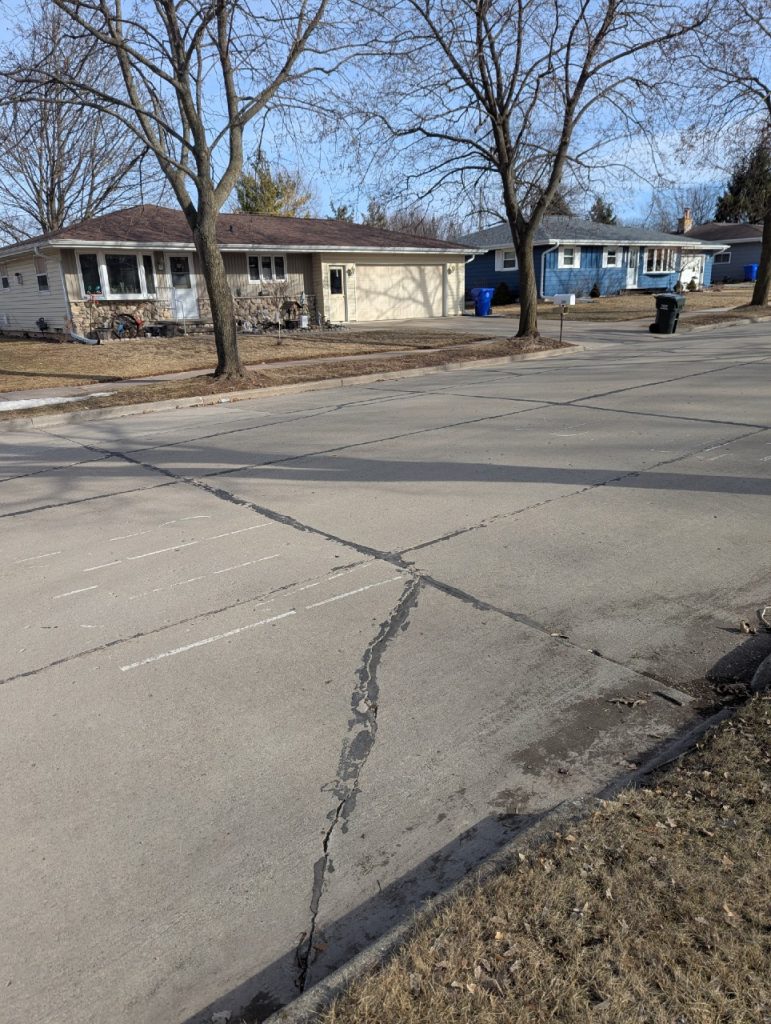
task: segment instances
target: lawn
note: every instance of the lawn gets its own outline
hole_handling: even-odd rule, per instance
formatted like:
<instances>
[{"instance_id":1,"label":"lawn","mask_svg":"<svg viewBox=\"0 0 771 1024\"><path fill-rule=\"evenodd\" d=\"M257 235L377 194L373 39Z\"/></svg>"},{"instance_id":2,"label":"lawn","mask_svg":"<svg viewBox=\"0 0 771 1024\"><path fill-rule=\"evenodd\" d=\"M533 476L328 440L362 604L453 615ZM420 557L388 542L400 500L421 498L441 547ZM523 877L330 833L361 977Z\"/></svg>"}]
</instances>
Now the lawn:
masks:
<instances>
[{"instance_id":1,"label":"lawn","mask_svg":"<svg viewBox=\"0 0 771 1024\"><path fill-rule=\"evenodd\" d=\"M109 342L99 346L0 338L0 392L120 381L173 372L213 369L216 362L213 338L209 336L187 336L170 339L151 338ZM385 347L390 350L425 349L453 346L480 340L477 336L437 331L384 331L358 332L348 330L286 334L280 346L275 335L243 335L240 340L240 351L245 365L382 352Z\"/></svg>"},{"instance_id":2,"label":"lawn","mask_svg":"<svg viewBox=\"0 0 771 1024\"><path fill-rule=\"evenodd\" d=\"M408 351L398 351L394 344L362 346L364 356L355 360L335 359L334 355L349 355L348 351L335 348L333 354L323 362L302 362L298 356L289 361L276 361L262 369L249 371L239 380L217 380L210 374L188 378L129 384L101 397L88 398L76 404L0 411L0 420L17 419L66 411L96 409L202 396L223 395L275 386L344 378L354 376L440 366L455 362L532 354L572 346L547 338L504 339L488 340L473 337L473 344L464 344L464 336L454 335L447 347L427 346L424 351L413 351L414 343L404 347Z\"/></svg>"},{"instance_id":3,"label":"lawn","mask_svg":"<svg viewBox=\"0 0 771 1024\"><path fill-rule=\"evenodd\" d=\"M771 821L769 755L770 698L757 697L700 743L696 749L649 780L648 785L600 805L591 817L540 846L519 854L508 867L481 884L471 885L432 917L423 916L407 943L378 971L359 980L316 1020L321 1024L599 1024L759 1024L770 1019L768 881Z\"/></svg>"},{"instance_id":4,"label":"lawn","mask_svg":"<svg viewBox=\"0 0 771 1024\"><path fill-rule=\"evenodd\" d=\"M597 321L616 321L655 316L655 301L653 295L632 292L614 296L606 296L587 302L579 302L569 309L568 316L574 320ZM685 311L703 311L744 305L751 300L752 284L717 286L706 291L685 294ZM538 307L539 318L547 320L559 318L559 308L552 303L540 303ZM494 314L519 317L519 305L494 307Z\"/></svg>"}]
</instances>

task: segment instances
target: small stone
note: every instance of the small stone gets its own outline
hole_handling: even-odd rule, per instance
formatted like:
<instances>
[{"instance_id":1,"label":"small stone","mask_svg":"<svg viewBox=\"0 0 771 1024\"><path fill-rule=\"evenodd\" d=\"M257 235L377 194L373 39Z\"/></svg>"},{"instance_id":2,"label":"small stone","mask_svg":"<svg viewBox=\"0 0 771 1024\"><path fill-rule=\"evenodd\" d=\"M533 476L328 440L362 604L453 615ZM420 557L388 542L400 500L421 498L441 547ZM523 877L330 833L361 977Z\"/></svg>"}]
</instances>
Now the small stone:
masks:
<instances>
[{"instance_id":1,"label":"small stone","mask_svg":"<svg viewBox=\"0 0 771 1024\"><path fill-rule=\"evenodd\" d=\"M356 709L357 712L363 715L367 714L369 711L369 705L363 698L357 706Z\"/></svg>"},{"instance_id":2,"label":"small stone","mask_svg":"<svg viewBox=\"0 0 771 1024\"><path fill-rule=\"evenodd\" d=\"M225 1010L227 1011L220 1011L211 1015L211 1024L227 1024L230 1022L232 1015L231 1011Z\"/></svg>"}]
</instances>

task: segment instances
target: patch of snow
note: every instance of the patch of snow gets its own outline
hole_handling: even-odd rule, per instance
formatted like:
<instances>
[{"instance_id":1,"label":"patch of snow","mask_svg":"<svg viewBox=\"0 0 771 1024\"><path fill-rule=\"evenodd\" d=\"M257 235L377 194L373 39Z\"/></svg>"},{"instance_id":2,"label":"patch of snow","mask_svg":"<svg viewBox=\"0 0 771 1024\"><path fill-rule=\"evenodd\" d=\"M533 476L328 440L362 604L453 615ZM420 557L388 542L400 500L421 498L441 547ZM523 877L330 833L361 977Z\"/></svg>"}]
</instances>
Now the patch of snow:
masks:
<instances>
[{"instance_id":1,"label":"patch of snow","mask_svg":"<svg viewBox=\"0 0 771 1024\"><path fill-rule=\"evenodd\" d=\"M88 398L109 396L113 392L96 392L80 396L70 397L56 397L18 400L0 401L0 412L18 410L83 401Z\"/></svg>"}]
</instances>

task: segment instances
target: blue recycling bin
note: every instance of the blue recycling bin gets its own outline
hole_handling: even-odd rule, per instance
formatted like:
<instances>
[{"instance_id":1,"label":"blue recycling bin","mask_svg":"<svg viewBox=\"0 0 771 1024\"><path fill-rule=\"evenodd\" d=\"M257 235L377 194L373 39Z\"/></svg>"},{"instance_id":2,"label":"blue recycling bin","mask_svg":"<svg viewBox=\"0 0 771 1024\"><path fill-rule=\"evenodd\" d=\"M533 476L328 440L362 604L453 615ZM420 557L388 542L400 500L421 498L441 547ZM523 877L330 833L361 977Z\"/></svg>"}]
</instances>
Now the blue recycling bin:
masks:
<instances>
[{"instance_id":1,"label":"blue recycling bin","mask_svg":"<svg viewBox=\"0 0 771 1024\"><path fill-rule=\"evenodd\" d=\"M492 305L492 301L494 292L494 288L481 288L472 290L472 296L475 302L475 316L482 317L491 315Z\"/></svg>"},{"instance_id":2,"label":"blue recycling bin","mask_svg":"<svg viewBox=\"0 0 771 1024\"><path fill-rule=\"evenodd\" d=\"M759 264L754 263L752 264L744 265L743 269L744 271L744 282L755 282L757 279Z\"/></svg>"}]
</instances>

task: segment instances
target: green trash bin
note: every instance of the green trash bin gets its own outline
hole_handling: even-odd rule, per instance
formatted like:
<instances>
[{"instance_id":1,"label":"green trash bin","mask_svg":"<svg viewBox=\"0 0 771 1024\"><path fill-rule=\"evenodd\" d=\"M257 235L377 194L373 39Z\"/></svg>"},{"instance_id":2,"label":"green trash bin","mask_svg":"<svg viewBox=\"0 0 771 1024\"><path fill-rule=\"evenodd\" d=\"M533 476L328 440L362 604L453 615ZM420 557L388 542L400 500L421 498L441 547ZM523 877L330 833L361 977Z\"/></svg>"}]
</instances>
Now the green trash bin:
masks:
<instances>
[{"instance_id":1,"label":"green trash bin","mask_svg":"<svg viewBox=\"0 0 771 1024\"><path fill-rule=\"evenodd\" d=\"M685 304L685 299L683 295L672 292L667 292L655 295L656 309L656 321L648 327L651 333L666 334L674 334L676 331L680 313Z\"/></svg>"}]
</instances>

